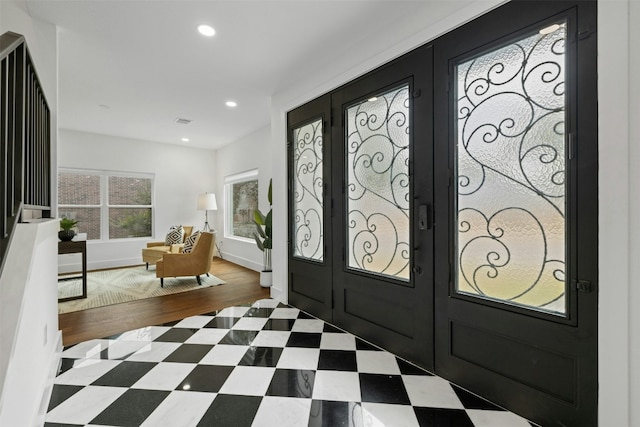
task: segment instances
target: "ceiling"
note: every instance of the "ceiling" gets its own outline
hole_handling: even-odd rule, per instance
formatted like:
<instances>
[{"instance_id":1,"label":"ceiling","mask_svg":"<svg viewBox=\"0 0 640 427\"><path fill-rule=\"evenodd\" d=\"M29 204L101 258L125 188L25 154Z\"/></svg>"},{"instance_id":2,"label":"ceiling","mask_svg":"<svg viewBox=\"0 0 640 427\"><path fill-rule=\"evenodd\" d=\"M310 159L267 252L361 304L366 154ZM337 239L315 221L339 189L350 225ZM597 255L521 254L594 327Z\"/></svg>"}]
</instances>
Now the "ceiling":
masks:
<instances>
[{"instance_id":1,"label":"ceiling","mask_svg":"<svg viewBox=\"0 0 640 427\"><path fill-rule=\"evenodd\" d=\"M420 11L446 1L362 0L259 0L206 1L184 0L27 0L30 15L59 27L59 127L96 133L197 147L216 149L239 139L269 124L271 96L311 76L328 79L364 60L374 52L386 49L412 29L405 24ZM195 27L207 23L215 28L217 34L210 38L200 35ZM192 120L188 125L175 123L177 117ZM231 109L224 104L230 99L239 105ZM182 137L190 138L188 143L181 142Z\"/></svg>"}]
</instances>

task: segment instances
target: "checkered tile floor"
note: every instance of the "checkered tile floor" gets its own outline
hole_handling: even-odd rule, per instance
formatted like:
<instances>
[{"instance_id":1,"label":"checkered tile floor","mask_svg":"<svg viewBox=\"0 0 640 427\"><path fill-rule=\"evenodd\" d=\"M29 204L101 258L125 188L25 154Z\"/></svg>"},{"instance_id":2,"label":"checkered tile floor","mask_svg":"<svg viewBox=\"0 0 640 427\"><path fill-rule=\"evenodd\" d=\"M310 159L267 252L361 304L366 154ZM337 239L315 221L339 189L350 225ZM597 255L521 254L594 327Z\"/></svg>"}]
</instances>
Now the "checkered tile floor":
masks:
<instances>
[{"instance_id":1,"label":"checkered tile floor","mask_svg":"<svg viewBox=\"0 0 640 427\"><path fill-rule=\"evenodd\" d=\"M84 342L63 350L62 370L55 381L45 426L79 425L102 426L296 426L450 426L507 427L530 426L527 421L476 397L354 336L294 308L266 299L249 306L230 307L215 313L191 317L170 324L143 328L112 337Z\"/></svg>"}]
</instances>

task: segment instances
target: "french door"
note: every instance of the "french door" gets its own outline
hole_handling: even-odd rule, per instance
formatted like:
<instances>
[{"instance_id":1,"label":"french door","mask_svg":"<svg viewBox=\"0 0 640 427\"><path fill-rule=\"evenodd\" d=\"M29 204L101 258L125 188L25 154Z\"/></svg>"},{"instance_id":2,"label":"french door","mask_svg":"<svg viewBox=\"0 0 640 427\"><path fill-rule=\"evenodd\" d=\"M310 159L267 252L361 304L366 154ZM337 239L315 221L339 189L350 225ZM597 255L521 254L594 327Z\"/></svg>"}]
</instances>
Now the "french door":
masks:
<instances>
[{"instance_id":1,"label":"french door","mask_svg":"<svg viewBox=\"0 0 640 427\"><path fill-rule=\"evenodd\" d=\"M512 1L348 84L289 113L290 228L289 233L289 302L422 366L447 379L542 425L595 426L597 418L597 173L596 2L587 1Z\"/></svg>"},{"instance_id":2,"label":"french door","mask_svg":"<svg viewBox=\"0 0 640 427\"><path fill-rule=\"evenodd\" d=\"M322 97L289 113L290 216L289 299L291 303L428 368L433 369L433 315L423 307L433 305L432 152L432 52L428 47L407 55L332 93L329 98Z\"/></svg>"},{"instance_id":3,"label":"french door","mask_svg":"<svg viewBox=\"0 0 640 427\"><path fill-rule=\"evenodd\" d=\"M332 321L333 292L332 285L333 246L332 237L331 199L329 195L332 187L331 152L330 136L331 124L330 95L325 95L288 113L289 197L289 256L288 287L290 303L327 321Z\"/></svg>"},{"instance_id":4,"label":"french door","mask_svg":"<svg viewBox=\"0 0 640 427\"><path fill-rule=\"evenodd\" d=\"M432 203L433 174L432 161L432 50L426 47L401 58L333 93L331 101L333 111L332 154L334 175L333 200L333 241L340 249L333 252L334 323L425 367L433 368L433 315L423 307L433 305L433 233L430 214Z\"/></svg>"},{"instance_id":5,"label":"french door","mask_svg":"<svg viewBox=\"0 0 640 427\"><path fill-rule=\"evenodd\" d=\"M435 46L435 80L449 83L435 88L435 115L436 163L436 228L435 373L543 425L584 426L597 424L597 148L595 2L539 2L512 2L439 39Z\"/></svg>"}]
</instances>

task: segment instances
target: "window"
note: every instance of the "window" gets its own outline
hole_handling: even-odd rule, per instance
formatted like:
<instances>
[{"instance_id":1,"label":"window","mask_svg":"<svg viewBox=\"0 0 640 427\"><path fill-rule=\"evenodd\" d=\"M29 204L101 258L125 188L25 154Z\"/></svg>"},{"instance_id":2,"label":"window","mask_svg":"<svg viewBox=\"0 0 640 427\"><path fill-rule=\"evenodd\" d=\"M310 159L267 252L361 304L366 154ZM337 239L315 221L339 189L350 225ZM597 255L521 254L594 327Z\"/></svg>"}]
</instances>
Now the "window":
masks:
<instances>
[{"instance_id":1,"label":"window","mask_svg":"<svg viewBox=\"0 0 640 427\"><path fill-rule=\"evenodd\" d=\"M456 290L460 293L559 314L566 313L566 216L566 147L565 45L567 22L563 20L533 32L513 42L456 64L457 82L456 86L457 142L457 263ZM499 69L500 79L492 73Z\"/></svg>"},{"instance_id":2,"label":"window","mask_svg":"<svg viewBox=\"0 0 640 427\"><path fill-rule=\"evenodd\" d=\"M259 194L258 183L258 170L254 170L247 172L225 177L225 197L227 209L225 215L225 237L230 237L253 240L253 234L255 229L255 225L253 221L254 216L254 212L258 207Z\"/></svg>"},{"instance_id":3,"label":"window","mask_svg":"<svg viewBox=\"0 0 640 427\"><path fill-rule=\"evenodd\" d=\"M78 221L77 227L79 232L87 233L87 240L94 240L100 239L101 221L101 176L91 172L72 172L59 172L58 177L58 216L63 217L70 218Z\"/></svg>"},{"instance_id":4,"label":"window","mask_svg":"<svg viewBox=\"0 0 640 427\"><path fill-rule=\"evenodd\" d=\"M109 240L140 237L150 237L152 233L152 212L153 176L146 174L120 173L101 171L61 170L58 175L58 216L71 218L78 221L78 232L87 233L87 240Z\"/></svg>"},{"instance_id":5,"label":"window","mask_svg":"<svg viewBox=\"0 0 640 427\"><path fill-rule=\"evenodd\" d=\"M323 124L321 118L293 129L293 168L294 172L292 197L294 224L293 234L294 238L293 256L307 260L324 261L324 220L323 216L324 208L323 192L325 187L323 165Z\"/></svg>"}]
</instances>

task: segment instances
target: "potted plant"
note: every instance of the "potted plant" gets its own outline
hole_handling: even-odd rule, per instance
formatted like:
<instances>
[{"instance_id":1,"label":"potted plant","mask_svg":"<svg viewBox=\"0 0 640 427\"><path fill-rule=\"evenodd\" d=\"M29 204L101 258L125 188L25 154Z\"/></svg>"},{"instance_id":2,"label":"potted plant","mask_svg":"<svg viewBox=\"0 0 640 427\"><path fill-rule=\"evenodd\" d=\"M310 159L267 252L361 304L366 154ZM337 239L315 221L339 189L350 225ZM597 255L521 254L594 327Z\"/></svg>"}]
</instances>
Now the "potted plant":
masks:
<instances>
[{"instance_id":1,"label":"potted plant","mask_svg":"<svg viewBox=\"0 0 640 427\"><path fill-rule=\"evenodd\" d=\"M64 217L60 219L60 229L58 236L61 241L71 241L75 237L76 233L74 229L78 222L79 221Z\"/></svg>"},{"instance_id":2,"label":"potted plant","mask_svg":"<svg viewBox=\"0 0 640 427\"><path fill-rule=\"evenodd\" d=\"M263 253L263 269L260 276L260 284L264 287L268 287L272 285L272 266L271 261L272 239L272 211L271 207L272 203L272 180L270 180L268 192L268 200L270 208L265 216L258 208L254 212L254 222L256 225L256 230L254 233L254 238L258 247Z\"/></svg>"}]
</instances>

